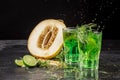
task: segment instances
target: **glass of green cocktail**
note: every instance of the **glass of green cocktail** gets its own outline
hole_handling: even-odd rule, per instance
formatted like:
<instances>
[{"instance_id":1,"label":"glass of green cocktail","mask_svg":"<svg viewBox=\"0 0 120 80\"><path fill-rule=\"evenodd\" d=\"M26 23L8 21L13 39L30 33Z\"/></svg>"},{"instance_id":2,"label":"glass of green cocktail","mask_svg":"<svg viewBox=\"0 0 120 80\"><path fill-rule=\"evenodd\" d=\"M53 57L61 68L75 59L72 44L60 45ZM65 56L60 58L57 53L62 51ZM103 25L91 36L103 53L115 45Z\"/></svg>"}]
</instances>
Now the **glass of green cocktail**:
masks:
<instances>
[{"instance_id":1,"label":"glass of green cocktail","mask_svg":"<svg viewBox=\"0 0 120 80\"><path fill-rule=\"evenodd\" d=\"M69 27L65 29L63 29L63 37L64 51L64 61L67 66L67 67L71 68L75 67L79 67L79 65L80 61L79 63L80 58L79 60L80 56L78 49L77 35L77 29Z\"/></svg>"},{"instance_id":2,"label":"glass of green cocktail","mask_svg":"<svg viewBox=\"0 0 120 80\"><path fill-rule=\"evenodd\" d=\"M99 65L99 58L101 49L102 37L102 31L98 31L97 26L96 24L91 23L89 24L83 25L79 27L78 28L78 34L77 32L78 36L77 34L78 44L78 48L80 56L80 68L83 69L98 69Z\"/></svg>"}]
</instances>

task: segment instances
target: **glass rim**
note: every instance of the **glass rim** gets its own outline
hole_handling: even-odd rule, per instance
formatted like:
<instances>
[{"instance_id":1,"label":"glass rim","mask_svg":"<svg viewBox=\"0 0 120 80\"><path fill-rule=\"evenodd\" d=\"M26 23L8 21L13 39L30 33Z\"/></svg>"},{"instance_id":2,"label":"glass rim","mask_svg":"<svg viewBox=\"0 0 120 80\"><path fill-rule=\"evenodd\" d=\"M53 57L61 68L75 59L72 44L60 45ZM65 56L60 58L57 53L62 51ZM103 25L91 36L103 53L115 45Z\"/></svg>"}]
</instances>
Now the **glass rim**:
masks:
<instances>
[{"instance_id":1,"label":"glass rim","mask_svg":"<svg viewBox=\"0 0 120 80\"><path fill-rule=\"evenodd\" d=\"M76 29L63 29L63 34L64 32L71 33L77 33Z\"/></svg>"},{"instance_id":2,"label":"glass rim","mask_svg":"<svg viewBox=\"0 0 120 80\"><path fill-rule=\"evenodd\" d=\"M62 29L64 30L62 31L71 31L78 30L74 27L67 27Z\"/></svg>"},{"instance_id":3,"label":"glass rim","mask_svg":"<svg viewBox=\"0 0 120 80\"><path fill-rule=\"evenodd\" d=\"M104 32L100 31L91 31L95 34L102 34Z\"/></svg>"}]
</instances>

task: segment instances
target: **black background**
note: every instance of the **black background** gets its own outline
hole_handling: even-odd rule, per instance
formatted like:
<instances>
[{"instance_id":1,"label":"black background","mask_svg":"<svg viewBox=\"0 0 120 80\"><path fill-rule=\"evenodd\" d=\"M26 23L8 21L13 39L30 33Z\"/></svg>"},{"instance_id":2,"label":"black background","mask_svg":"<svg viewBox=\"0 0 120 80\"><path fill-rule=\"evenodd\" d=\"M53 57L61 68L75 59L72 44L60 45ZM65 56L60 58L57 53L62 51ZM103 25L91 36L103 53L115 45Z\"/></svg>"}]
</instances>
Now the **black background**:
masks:
<instances>
[{"instance_id":1,"label":"black background","mask_svg":"<svg viewBox=\"0 0 120 80\"><path fill-rule=\"evenodd\" d=\"M119 28L120 20L120 6L119 0L38 0L40 1L34 0L5 0L0 2L0 39L28 39L28 37L33 28L41 21L45 19L53 18L56 19L61 19L65 21L66 26L76 26L77 24L81 25L82 24L93 22L98 24L99 25L104 28L103 31L103 39L120 39L119 33L120 34Z\"/></svg>"}]
</instances>

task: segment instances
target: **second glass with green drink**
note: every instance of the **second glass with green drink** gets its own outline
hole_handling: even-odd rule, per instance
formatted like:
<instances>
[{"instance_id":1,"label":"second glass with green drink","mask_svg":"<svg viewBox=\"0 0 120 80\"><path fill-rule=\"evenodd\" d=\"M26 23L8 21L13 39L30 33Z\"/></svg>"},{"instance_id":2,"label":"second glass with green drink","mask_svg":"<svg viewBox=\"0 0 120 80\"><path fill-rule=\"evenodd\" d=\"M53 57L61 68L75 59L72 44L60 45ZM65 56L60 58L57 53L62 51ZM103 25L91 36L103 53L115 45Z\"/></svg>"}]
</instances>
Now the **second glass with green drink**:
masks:
<instances>
[{"instance_id":1,"label":"second glass with green drink","mask_svg":"<svg viewBox=\"0 0 120 80\"><path fill-rule=\"evenodd\" d=\"M98 26L96 24L90 23L91 24L82 25L82 26L78 28L78 33L77 37L78 41L78 45L79 53L81 57L80 58L80 67L82 70L87 69L93 70L98 69L99 65L99 59L101 50L102 38L102 31L100 31Z\"/></svg>"},{"instance_id":2,"label":"second glass with green drink","mask_svg":"<svg viewBox=\"0 0 120 80\"><path fill-rule=\"evenodd\" d=\"M99 65L99 60L101 48L102 40L102 31L99 31L97 25L92 23L84 25L83 25L79 27L73 29L69 28L64 29L63 32L64 49L65 57L64 56L64 61L67 65L69 67L76 67L77 64L77 67L83 70L84 69L89 69L93 70L94 69L98 69Z\"/></svg>"}]
</instances>

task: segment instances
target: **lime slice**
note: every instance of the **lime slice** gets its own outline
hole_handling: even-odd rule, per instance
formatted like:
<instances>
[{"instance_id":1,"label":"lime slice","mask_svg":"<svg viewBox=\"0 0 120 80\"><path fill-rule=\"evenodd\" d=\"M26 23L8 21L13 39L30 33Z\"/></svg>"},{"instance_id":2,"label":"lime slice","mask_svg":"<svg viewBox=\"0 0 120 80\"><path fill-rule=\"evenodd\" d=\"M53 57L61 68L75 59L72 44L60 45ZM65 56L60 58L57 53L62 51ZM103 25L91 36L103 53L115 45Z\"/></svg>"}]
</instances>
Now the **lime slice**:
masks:
<instances>
[{"instance_id":1,"label":"lime slice","mask_svg":"<svg viewBox=\"0 0 120 80\"><path fill-rule=\"evenodd\" d=\"M23 61L25 64L26 65L30 67L36 66L37 62L37 60L35 59L36 58L30 55L26 55L23 57Z\"/></svg>"},{"instance_id":2,"label":"lime slice","mask_svg":"<svg viewBox=\"0 0 120 80\"><path fill-rule=\"evenodd\" d=\"M96 46L96 41L92 38L88 38L89 44Z\"/></svg>"},{"instance_id":3,"label":"lime slice","mask_svg":"<svg viewBox=\"0 0 120 80\"><path fill-rule=\"evenodd\" d=\"M25 67L25 63L24 65L23 60L21 60L15 59L15 64L18 66Z\"/></svg>"}]
</instances>

